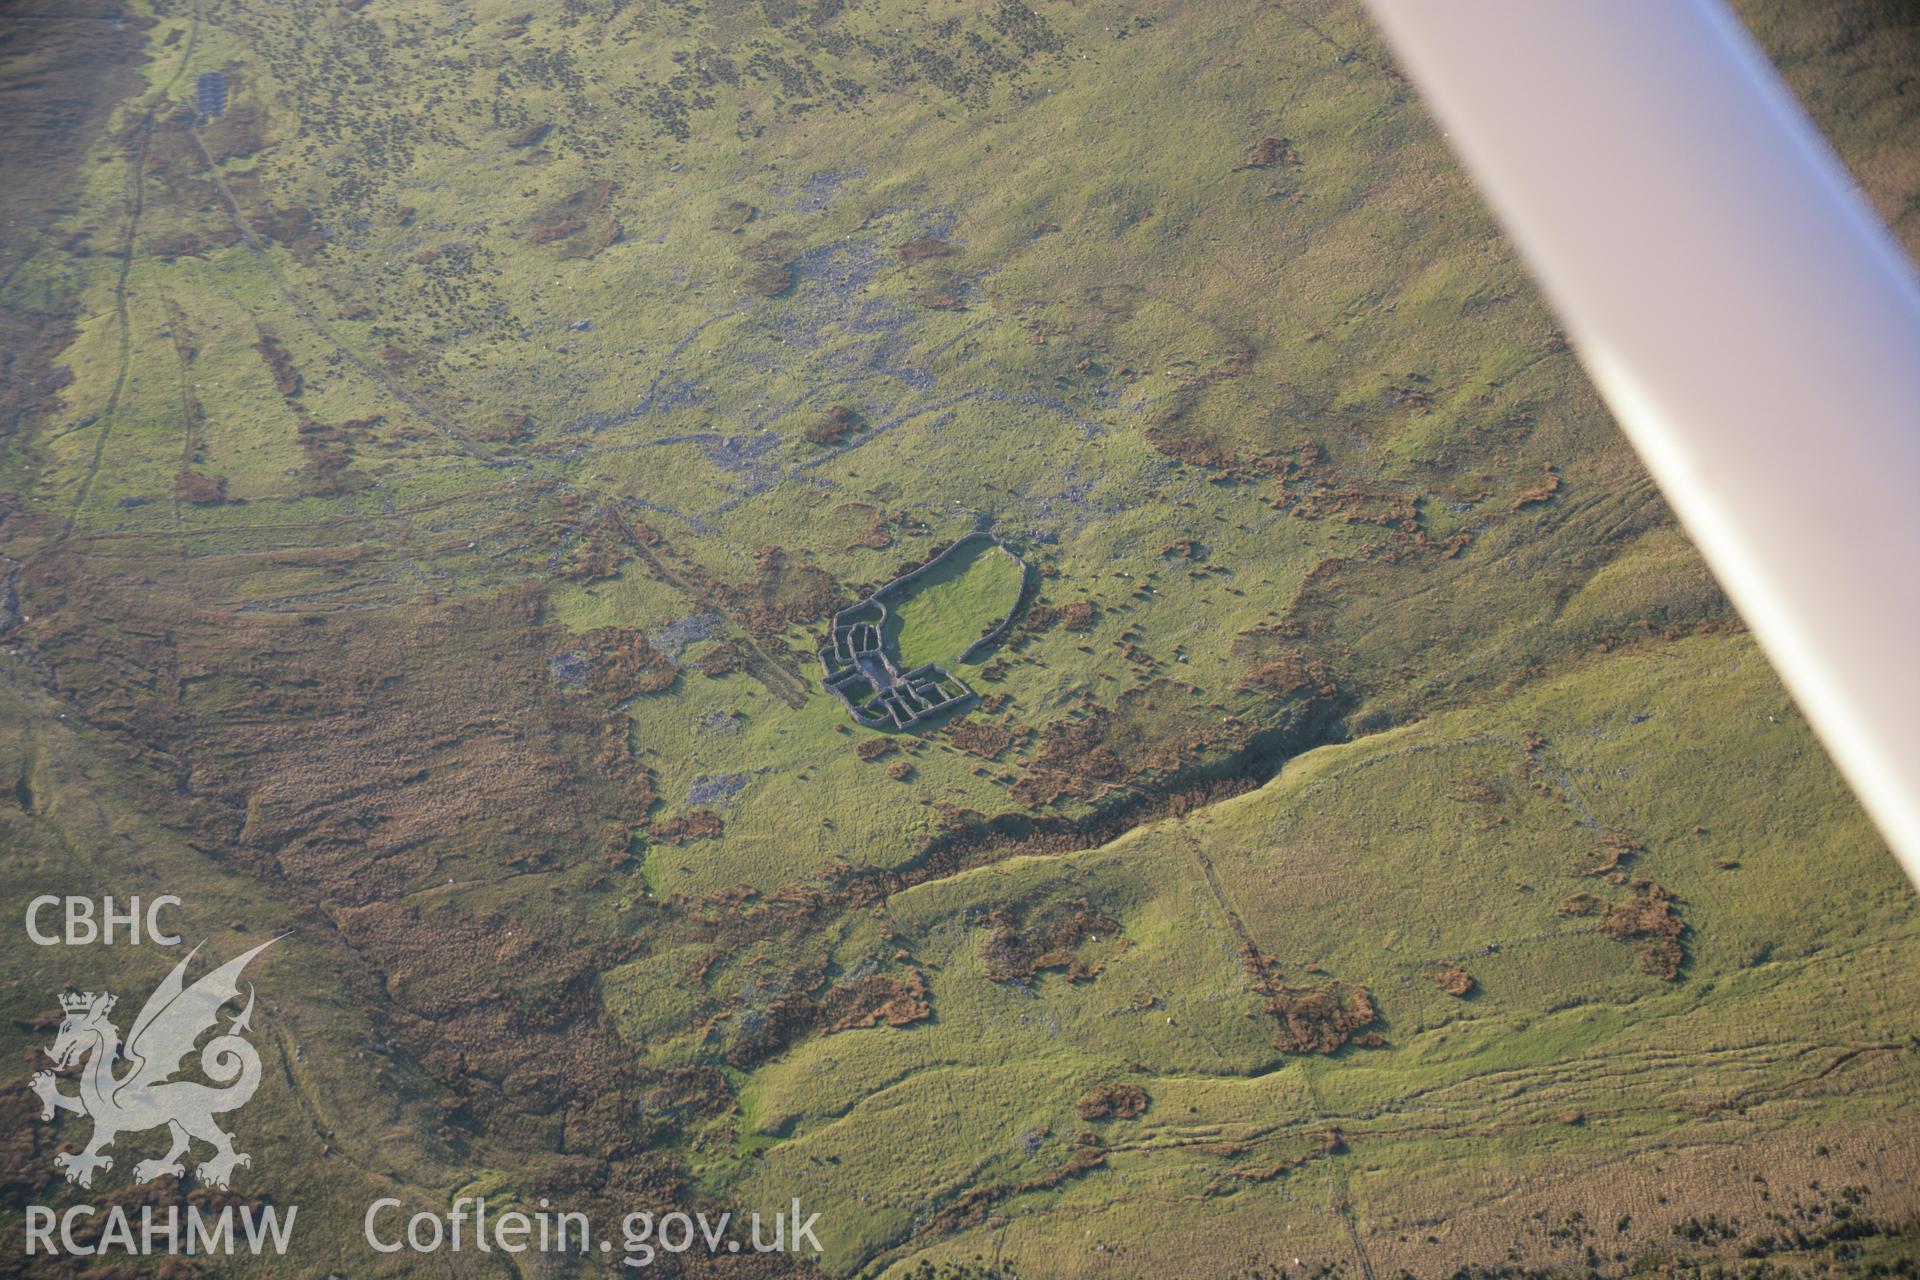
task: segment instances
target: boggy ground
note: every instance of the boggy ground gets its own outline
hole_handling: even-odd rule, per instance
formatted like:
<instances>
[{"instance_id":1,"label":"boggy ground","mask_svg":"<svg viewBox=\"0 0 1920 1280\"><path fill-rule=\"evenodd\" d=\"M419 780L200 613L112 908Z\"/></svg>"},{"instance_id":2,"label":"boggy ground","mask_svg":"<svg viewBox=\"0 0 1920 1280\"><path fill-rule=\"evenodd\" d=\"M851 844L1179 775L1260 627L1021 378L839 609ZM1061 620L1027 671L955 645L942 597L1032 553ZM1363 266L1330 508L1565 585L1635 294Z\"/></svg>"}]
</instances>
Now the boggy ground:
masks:
<instances>
[{"instance_id":1,"label":"boggy ground","mask_svg":"<svg viewBox=\"0 0 1920 1280\"><path fill-rule=\"evenodd\" d=\"M293 926L261 980L279 1073L244 1115L265 1191L311 1207L311 1272L370 1273L355 1213L377 1193L436 1208L477 1187L604 1209L809 1201L837 1274L1382 1275L1726 1267L1759 1275L1888 1268L1914 1255L1913 899L1592 395L1505 246L1355 8L996 4L949 14L914 4L494 7L180 0L128 8L122 24L17 26L83 50L99 83L37 119L46 178L14 193L0 303L19 329L0 469L4 910L48 889L180 891L188 934L221 950ZM831 613L976 528L1018 543L1032 573L1014 631L959 669L983 704L926 735L864 735L814 685L812 656ZM1915 237L1909 21L1862 3L1801 11L1758 1L1743 10L1901 235ZM5 953L16 1112L56 986L151 983L161 964L11 950ZM8 1204L59 1199L46 1134L25 1124L7 1159ZM928 631L943 647L996 621L1002 590L944 604ZM197 123L190 88L209 69L227 74L228 111ZM51 103L37 43L0 90Z\"/></svg>"}]
</instances>

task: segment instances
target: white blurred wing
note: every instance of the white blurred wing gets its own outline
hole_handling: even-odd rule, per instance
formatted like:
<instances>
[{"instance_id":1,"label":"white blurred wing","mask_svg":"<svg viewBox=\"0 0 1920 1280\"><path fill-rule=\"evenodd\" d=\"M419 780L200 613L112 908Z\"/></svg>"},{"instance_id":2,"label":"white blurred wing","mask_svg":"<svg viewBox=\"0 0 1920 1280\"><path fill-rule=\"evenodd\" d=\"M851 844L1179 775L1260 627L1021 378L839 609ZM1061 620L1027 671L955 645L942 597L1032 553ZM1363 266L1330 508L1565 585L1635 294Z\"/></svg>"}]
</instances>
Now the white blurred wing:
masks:
<instances>
[{"instance_id":1,"label":"white blurred wing","mask_svg":"<svg viewBox=\"0 0 1920 1280\"><path fill-rule=\"evenodd\" d=\"M1521 251L1603 396L1810 721L1916 883L1920 883L1920 461L1920 287L1908 262L1773 70L1718 0L1368 0L1435 117Z\"/></svg>"}]
</instances>

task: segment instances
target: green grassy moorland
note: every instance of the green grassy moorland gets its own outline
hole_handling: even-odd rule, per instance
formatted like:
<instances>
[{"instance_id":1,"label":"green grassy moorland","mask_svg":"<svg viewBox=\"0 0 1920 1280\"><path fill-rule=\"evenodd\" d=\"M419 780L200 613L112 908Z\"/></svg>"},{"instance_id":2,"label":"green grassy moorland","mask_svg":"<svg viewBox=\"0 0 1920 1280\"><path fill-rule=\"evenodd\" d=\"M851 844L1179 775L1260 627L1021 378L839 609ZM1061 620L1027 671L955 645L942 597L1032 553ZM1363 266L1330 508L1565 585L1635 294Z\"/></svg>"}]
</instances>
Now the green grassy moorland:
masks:
<instances>
[{"instance_id":1,"label":"green grassy moorland","mask_svg":"<svg viewBox=\"0 0 1920 1280\"><path fill-rule=\"evenodd\" d=\"M441 1210L463 1193L591 1210L817 1209L827 1275L904 1276L1908 1275L1920 1260L1914 897L1627 448L1500 235L1357 6L1320 0L1254 6L1143 0L566 0L142 0L33 10L8 28L0 90L12 113L0 309L11 352L0 410L0 915L17 922L37 893L180 894L182 932L219 957L291 929L260 964L262 1092L233 1122L256 1157L233 1191L301 1206L302 1248L276 1275L418 1275L418 1259L369 1253L358 1216L380 1194ZM1741 12L1910 249L1920 242L1911 63L1920 31L1897 6L1743 0ZM64 985L111 987L129 1005L167 970L167 953L40 949L2 947L7 1238L27 1205L187 1193L129 1188L130 1157L83 1194L51 1165L81 1122L41 1125L30 1090ZM952 663L981 701L916 733L867 733L820 686L816 652L832 615L975 532L985 539L890 602L905 660ZM570 1274L571 1261L464 1256L455 1275ZM683 1274L774 1275L772 1259L687 1257ZM1006 637L957 661L1016 604Z\"/></svg>"}]
</instances>

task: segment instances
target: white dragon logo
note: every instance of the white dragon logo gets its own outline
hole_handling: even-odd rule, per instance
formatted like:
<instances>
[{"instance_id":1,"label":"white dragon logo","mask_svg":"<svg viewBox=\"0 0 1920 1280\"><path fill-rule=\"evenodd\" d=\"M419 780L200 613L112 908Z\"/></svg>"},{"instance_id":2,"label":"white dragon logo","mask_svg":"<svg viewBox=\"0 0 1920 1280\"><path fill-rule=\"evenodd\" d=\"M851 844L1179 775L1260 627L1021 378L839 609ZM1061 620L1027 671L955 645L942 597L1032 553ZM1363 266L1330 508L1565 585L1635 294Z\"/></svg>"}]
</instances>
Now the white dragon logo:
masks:
<instances>
[{"instance_id":1,"label":"white dragon logo","mask_svg":"<svg viewBox=\"0 0 1920 1280\"><path fill-rule=\"evenodd\" d=\"M223 1089L196 1082L171 1080L204 1032L216 1026L219 1009L240 995L237 979L246 965L277 938L248 951L186 987L182 977L198 946L158 985L135 1020L123 1048L119 1030L107 1019L117 1000L108 993L65 993L60 999L64 1017L48 1056L63 1070L92 1057L78 1078L78 1094L63 1093L52 1071L37 1072L31 1085L43 1102L42 1121L64 1109L91 1117L96 1122L91 1140L80 1154L58 1153L53 1159L69 1181L90 1188L95 1171L112 1169L113 1159L100 1153L121 1134L167 1126L173 1143L165 1156L135 1164L135 1181L148 1182L167 1174L185 1177L181 1159L196 1138L215 1147L215 1155L197 1164L195 1174L202 1184L226 1189L237 1167L251 1165L251 1157L234 1149L234 1139L212 1117L238 1109L253 1097L261 1078L261 1057L240 1033L250 1030L254 999L250 985L244 1010L200 1050L200 1069ZM130 1064L124 1074L114 1075L117 1058Z\"/></svg>"}]
</instances>

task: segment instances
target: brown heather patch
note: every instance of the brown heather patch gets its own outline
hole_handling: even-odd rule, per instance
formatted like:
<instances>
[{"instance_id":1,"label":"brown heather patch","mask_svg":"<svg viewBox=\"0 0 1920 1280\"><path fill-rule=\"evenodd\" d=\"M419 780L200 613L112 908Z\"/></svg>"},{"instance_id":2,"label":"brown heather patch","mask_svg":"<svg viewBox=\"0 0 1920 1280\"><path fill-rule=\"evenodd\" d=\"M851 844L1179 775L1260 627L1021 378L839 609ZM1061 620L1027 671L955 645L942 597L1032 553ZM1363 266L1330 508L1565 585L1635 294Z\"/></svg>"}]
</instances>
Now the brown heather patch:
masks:
<instances>
[{"instance_id":1,"label":"brown heather patch","mask_svg":"<svg viewBox=\"0 0 1920 1280\"><path fill-rule=\"evenodd\" d=\"M543 670L552 639L538 620L542 593L522 587L460 602L298 617L198 610L163 585L96 577L69 552L57 552L22 575L32 607L22 634L65 687L88 691L74 703L79 717L171 785L155 789L156 811L232 872L271 880L279 897L338 926L318 935L352 951L353 999L448 1092L450 1122L513 1142L529 1116L554 1116L600 1167L633 1156L648 1132L630 1113L625 1049L602 1029L591 975L631 954L633 944L521 911L510 915L448 899L423 908L407 896L455 868L483 867L490 876L562 868L614 845L654 801L646 768L632 757L623 716L557 695ZM194 695L205 681L227 692L211 703Z\"/></svg>"},{"instance_id":2,"label":"brown heather patch","mask_svg":"<svg viewBox=\"0 0 1920 1280\"><path fill-rule=\"evenodd\" d=\"M1044 726L1039 733L1039 749L1032 770L1015 785L1014 796L1032 806L1055 804L1062 800L1091 798L1097 792L1122 783L1131 773L1123 755L1106 744L1112 718L1102 711L1081 719L1061 719Z\"/></svg>"},{"instance_id":3,"label":"brown heather patch","mask_svg":"<svg viewBox=\"0 0 1920 1280\"><path fill-rule=\"evenodd\" d=\"M1277 1023L1274 1044L1283 1052L1295 1054L1331 1054L1350 1043L1369 1047L1385 1043L1377 1033L1367 1031L1377 1020L1377 1011L1366 987L1338 980L1314 987L1275 986L1268 997L1266 1007Z\"/></svg>"},{"instance_id":4,"label":"brown heather patch","mask_svg":"<svg viewBox=\"0 0 1920 1280\"><path fill-rule=\"evenodd\" d=\"M1597 852L1597 860L1591 864L1574 868L1569 874L1594 877L1606 877L1628 866L1636 856L1644 851L1644 846L1632 833L1621 829L1609 829L1602 837Z\"/></svg>"},{"instance_id":5,"label":"brown heather patch","mask_svg":"<svg viewBox=\"0 0 1920 1280\"><path fill-rule=\"evenodd\" d=\"M393 1015L397 1032L419 1052L427 1069L446 1082L460 1109L482 1126L526 1108L544 1114L574 1098L591 1109L595 1089L615 1086L624 1057L600 1027L594 975L613 953L599 946L581 946L568 933L527 914L457 909L429 910L404 901L382 901L342 910L335 918L345 941L362 954L379 956L385 986L401 1011ZM611 1135L615 1152L632 1148L632 1139Z\"/></svg>"},{"instance_id":6,"label":"brown heather patch","mask_svg":"<svg viewBox=\"0 0 1920 1280\"><path fill-rule=\"evenodd\" d=\"M517 443L525 440L533 433L534 421L530 415L522 412L508 412L479 420L467 428L473 437L484 442L499 444Z\"/></svg>"},{"instance_id":7,"label":"brown heather patch","mask_svg":"<svg viewBox=\"0 0 1920 1280\"><path fill-rule=\"evenodd\" d=\"M1639 954L1642 970L1669 981L1677 980L1686 957L1681 941L1686 925L1674 911L1670 892L1649 881L1639 880L1633 883L1634 896L1625 902L1610 905L1600 925L1602 932L1614 940L1632 943Z\"/></svg>"},{"instance_id":8,"label":"brown heather patch","mask_svg":"<svg viewBox=\"0 0 1920 1280\"><path fill-rule=\"evenodd\" d=\"M791 625L805 625L827 617L852 602L826 572L778 547L764 546L755 552L756 579L737 594L745 628L760 638L776 637Z\"/></svg>"},{"instance_id":9,"label":"brown heather patch","mask_svg":"<svg viewBox=\"0 0 1920 1280\"><path fill-rule=\"evenodd\" d=\"M525 237L529 245L543 245L568 238L585 229L587 224L583 219L564 219L530 230Z\"/></svg>"},{"instance_id":10,"label":"brown heather patch","mask_svg":"<svg viewBox=\"0 0 1920 1280\"><path fill-rule=\"evenodd\" d=\"M1640 879L1631 882L1632 897L1620 902L1610 902L1590 892L1578 892L1563 901L1557 911L1564 916L1588 918L1599 916L1598 929L1611 939L1632 944L1638 953L1643 971L1669 981L1677 980L1686 957L1683 941L1687 926L1674 909L1671 892L1648 880Z\"/></svg>"},{"instance_id":11,"label":"brown heather patch","mask_svg":"<svg viewBox=\"0 0 1920 1280\"><path fill-rule=\"evenodd\" d=\"M734 246L735 255L746 261L762 263L790 263L802 252L793 232L780 230L771 232L757 241L743 241Z\"/></svg>"},{"instance_id":12,"label":"brown heather patch","mask_svg":"<svg viewBox=\"0 0 1920 1280\"><path fill-rule=\"evenodd\" d=\"M321 496L335 496L364 489L369 483L368 477L352 469L355 444L364 440L381 421L379 416L333 425L305 415L296 428L296 437L306 457L300 474L305 492Z\"/></svg>"},{"instance_id":13,"label":"brown heather patch","mask_svg":"<svg viewBox=\"0 0 1920 1280\"><path fill-rule=\"evenodd\" d=\"M1198 701L1192 687L1161 677L1122 692L1112 710L1096 707L1077 716L1062 717L1040 728L1038 751L1025 776L1011 788L1013 796L1031 807L1098 800L1115 793L1146 788L1158 780L1170 780L1205 759L1244 740L1248 725Z\"/></svg>"},{"instance_id":14,"label":"brown heather patch","mask_svg":"<svg viewBox=\"0 0 1920 1280\"><path fill-rule=\"evenodd\" d=\"M746 202L737 200L731 202L721 210L717 211L710 226L711 230L732 234L737 234L756 218L759 212L756 206Z\"/></svg>"},{"instance_id":15,"label":"brown heather patch","mask_svg":"<svg viewBox=\"0 0 1920 1280\"><path fill-rule=\"evenodd\" d=\"M1509 510L1518 511L1530 506L1543 504L1549 501L1562 487L1562 480L1552 467L1547 467L1543 473L1542 479L1537 485L1521 490L1512 501Z\"/></svg>"},{"instance_id":16,"label":"brown heather patch","mask_svg":"<svg viewBox=\"0 0 1920 1280\"><path fill-rule=\"evenodd\" d=\"M25 1204L45 1191L51 1191L58 1176L51 1160L59 1145L59 1130L38 1120L42 1104L31 1088L27 1073L0 1082L0 1143L0 1193L12 1204ZM57 1014L51 1011L25 1029L50 1041L61 1020ZM27 1051L27 1065L32 1071L46 1068L45 1060L36 1049Z\"/></svg>"},{"instance_id":17,"label":"brown heather patch","mask_svg":"<svg viewBox=\"0 0 1920 1280\"><path fill-rule=\"evenodd\" d=\"M1076 1114L1083 1120L1090 1121L1113 1118L1126 1119L1136 1118L1145 1112L1151 1100L1143 1086L1130 1082L1109 1082L1096 1086L1075 1103Z\"/></svg>"},{"instance_id":18,"label":"brown heather patch","mask_svg":"<svg viewBox=\"0 0 1920 1280\"><path fill-rule=\"evenodd\" d=\"M205 750L223 753L194 763L189 788L226 798L246 817L237 839L289 875L346 902L367 901L431 872L443 849L518 869L558 863L570 850L597 846L591 812L604 804L609 826L652 803L646 772L627 756L623 742L603 744L599 717L568 711L551 693L543 673L545 638L533 620L538 595L523 590L468 604L424 608L409 617L373 615L320 623L229 624L202 636L194 625L171 663L171 678L188 687L201 678L236 683L244 690L224 714L203 725L134 699L120 703L126 721L164 740L188 737L170 749L193 760ZM590 780L568 762L576 754L593 757L603 772Z\"/></svg>"},{"instance_id":19,"label":"brown heather patch","mask_svg":"<svg viewBox=\"0 0 1920 1280\"><path fill-rule=\"evenodd\" d=\"M664 844L678 846L694 840L718 837L722 833L724 825L720 816L710 809L699 807L673 817L654 821L647 829L650 838Z\"/></svg>"},{"instance_id":20,"label":"brown heather patch","mask_svg":"<svg viewBox=\"0 0 1920 1280\"><path fill-rule=\"evenodd\" d=\"M1177 389L1151 422L1146 433L1147 439L1157 450L1179 462L1211 471L1257 472L1263 469L1258 462L1243 459L1237 451L1192 425L1187 418L1200 399L1200 388L1188 386Z\"/></svg>"},{"instance_id":21,"label":"brown heather patch","mask_svg":"<svg viewBox=\"0 0 1920 1280\"><path fill-rule=\"evenodd\" d=\"M944 240L936 237L919 237L903 243L898 250L901 261L910 265L929 260L953 256L960 252L957 248Z\"/></svg>"},{"instance_id":22,"label":"brown heather patch","mask_svg":"<svg viewBox=\"0 0 1920 1280\"><path fill-rule=\"evenodd\" d=\"M1042 971L1060 970L1073 982L1088 981L1097 976L1100 965L1085 965L1075 953L1083 941L1120 934L1120 921L1082 900L1051 904L1028 915L1016 906L1000 906L978 922L992 932L979 953L989 979L996 982L1030 982Z\"/></svg>"},{"instance_id":23,"label":"brown heather patch","mask_svg":"<svg viewBox=\"0 0 1920 1280\"><path fill-rule=\"evenodd\" d=\"M588 230L571 238L560 255L566 258L591 259L624 237L624 225L612 218L605 218L590 224Z\"/></svg>"},{"instance_id":24,"label":"brown heather patch","mask_svg":"<svg viewBox=\"0 0 1920 1280\"><path fill-rule=\"evenodd\" d=\"M72 1241L84 1251L98 1249L114 1210L123 1211L137 1232L146 1212L160 1224L166 1223L170 1209L177 1213L184 1234L189 1208L211 1219L226 1209L259 1211L271 1203L268 1197L206 1187L196 1182L167 1177L147 1183L125 1184L109 1179L106 1190L97 1185L86 1197L94 1211L73 1221ZM131 1280L148 1274L162 1280L196 1280L208 1274L197 1262L178 1256L168 1257L156 1271L110 1265L104 1268L57 1255L53 1258L17 1259L13 1268L0 1261L0 1277L32 1276L35 1280ZM0 1097L0 1115L13 1113L13 1091L29 1094L34 1108L22 1114L26 1129L41 1129L46 1150L37 1162L40 1171L52 1172L52 1126L38 1122L38 1104L23 1078L8 1083ZM33 1177L35 1170L23 1167L16 1175L6 1152L0 1162L0 1187ZM58 1194L55 1188L67 1185L56 1177L42 1185L42 1202Z\"/></svg>"},{"instance_id":25,"label":"brown heather patch","mask_svg":"<svg viewBox=\"0 0 1920 1280\"><path fill-rule=\"evenodd\" d=\"M590 687L615 701L661 692L672 687L678 671L672 661L651 647L641 631L607 626L583 633L573 642L591 662Z\"/></svg>"},{"instance_id":26,"label":"brown heather patch","mask_svg":"<svg viewBox=\"0 0 1920 1280\"><path fill-rule=\"evenodd\" d=\"M611 508L597 510L589 520L582 517L582 499L568 491L556 504L556 533L583 539L568 552L567 572L609 576L631 557L651 576L678 592L697 609L718 609L752 638L733 637L742 668L791 707L804 706L810 680L799 674L798 663L781 636L790 624L812 622L843 607L843 593L822 570L775 547L762 547L756 554L757 579L743 587L722 582L692 557L682 554L658 531Z\"/></svg>"},{"instance_id":27,"label":"brown heather patch","mask_svg":"<svg viewBox=\"0 0 1920 1280\"><path fill-rule=\"evenodd\" d=\"M804 438L811 443L823 446L837 445L864 425L858 411L845 404L838 404L833 406L823 418L808 425L803 432ZM886 546L887 541L865 543L870 546Z\"/></svg>"},{"instance_id":28,"label":"brown heather patch","mask_svg":"<svg viewBox=\"0 0 1920 1280\"><path fill-rule=\"evenodd\" d=\"M1027 739L1032 731L1025 726L1006 722L992 721L977 717L971 717L955 724L948 731L947 737L958 748L970 754L986 759L994 759L1013 746Z\"/></svg>"},{"instance_id":29,"label":"brown heather patch","mask_svg":"<svg viewBox=\"0 0 1920 1280\"><path fill-rule=\"evenodd\" d=\"M559 572L560 578L572 582L586 584L610 579L618 573L625 556L616 532L606 524L596 524L588 530L586 536L568 550L563 557Z\"/></svg>"},{"instance_id":30,"label":"brown heather patch","mask_svg":"<svg viewBox=\"0 0 1920 1280\"><path fill-rule=\"evenodd\" d=\"M228 247L240 240L240 234L230 226L224 234L220 232L181 231L167 232L146 238L143 247L148 254L166 260L200 256L216 249Z\"/></svg>"},{"instance_id":31,"label":"brown heather patch","mask_svg":"<svg viewBox=\"0 0 1920 1280\"><path fill-rule=\"evenodd\" d=\"M271 121L270 112L253 102L239 103L233 101L244 92L245 76L228 71L229 105L221 116L200 128L200 137L215 164L251 156L268 145L268 127Z\"/></svg>"},{"instance_id":32,"label":"brown heather patch","mask_svg":"<svg viewBox=\"0 0 1920 1280\"><path fill-rule=\"evenodd\" d=\"M1330 701L1339 697L1339 690L1324 660L1311 656L1301 648L1288 629L1280 626L1260 626L1241 633L1235 640L1232 653L1241 665L1243 687L1286 696L1305 694L1313 700Z\"/></svg>"},{"instance_id":33,"label":"brown heather patch","mask_svg":"<svg viewBox=\"0 0 1920 1280\"><path fill-rule=\"evenodd\" d=\"M1417 506L1417 495L1405 492L1389 492L1364 489L1351 484L1319 484L1299 495L1293 509L1298 516L1310 519L1331 519L1350 524L1363 523L1410 535L1420 534Z\"/></svg>"},{"instance_id":34,"label":"brown heather patch","mask_svg":"<svg viewBox=\"0 0 1920 1280\"><path fill-rule=\"evenodd\" d=\"M1297 163L1296 153L1289 139L1275 135L1269 135L1262 138L1250 147L1245 160L1236 167L1236 171L1285 165Z\"/></svg>"},{"instance_id":35,"label":"brown heather patch","mask_svg":"<svg viewBox=\"0 0 1920 1280\"><path fill-rule=\"evenodd\" d=\"M1283 1052L1332 1054L1348 1044L1371 1048L1384 1043L1384 1038L1369 1029L1378 1018L1369 990L1357 984L1333 979L1315 986L1290 986L1282 984L1252 940L1247 937L1240 948L1240 959L1251 989L1265 1000L1265 1010L1275 1021L1274 1045ZM1305 967L1310 974L1324 973L1316 964Z\"/></svg>"},{"instance_id":36,"label":"brown heather patch","mask_svg":"<svg viewBox=\"0 0 1920 1280\"><path fill-rule=\"evenodd\" d=\"M226 500L227 477L181 469L174 478L174 494L179 501L197 505L218 505Z\"/></svg>"},{"instance_id":37,"label":"brown heather patch","mask_svg":"<svg viewBox=\"0 0 1920 1280\"><path fill-rule=\"evenodd\" d=\"M576 490L566 489L555 500L550 526L553 537L563 547L557 574L566 581L587 584L611 578L618 573L628 554L623 533L617 521L603 509L587 510L585 500Z\"/></svg>"},{"instance_id":38,"label":"brown heather patch","mask_svg":"<svg viewBox=\"0 0 1920 1280\"><path fill-rule=\"evenodd\" d=\"M698 668L703 676L710 679L717 679L746 668L742 647L738 642L730 640L716 643L699 659Z\"/></svg>"},{"instance_id":39,"label":"brown heather patch","mask_svg":"<svg viewBox=\"0 0 1920 1280\"><path fill-rule=\"evenodd\" d=\"M1460 789L1450 797L1458 804L1487 805L1500 803L1501 794L1485 779L1476 777L1466 780Z\"/></svg>"},{"instance_id":40,"label":"brown heather patch","mask_svg":"<svg viewBox=\"0 0 1920 1280\"><path fill-rule=\"evenodd\" d=\"M613 186L610 180L601 180L580 189L536 211L523 225L522 237L530 245L561 244L563 257L589 258L621 238L624 229L610 211Z\"/></svg>"},{"instance_id":41,"label":"brown heather patch","mask_svg":"<svg viewBox=\"0 0 1920 1280\"><path fill-rule=\"evenodd\" d=\"M126 589L53 557L30 579L35 644L73 686L86 688L85 719L150 751L206 811L207 839L222 839L296 883L346 902L365 902L429 872L442 848L522 867L561 858L564 850L594 844L581 827L604 793L612 815L651 800L643 770L624 769L608 793L568 765L568 757L598 738L595 717L566 708L546 690L537 591L511 591L465 603L297 619L195 610L150 587ZM207 680L233 689L213 710L201 710L194 693Z\"/></svg>"},{"instance_id":42,"label":"brown heather patch","mask_svg":"<svg viewBox=\"0 0 1920 1280\"><path fill-rule=\"evenodd\" d=\"M820 1003L828 1034L883 1025L898 1027L925 1020L931 1016L930 995L923 976L918 970L910 970L905 981L876 974L830 988Z\"/></svg>"},{"instance_id":43,"label":"brown heather patch","mask_svg":"<svg viewBox=\"0 0 1920 1280\"><path fill-rule=\"evenodd\" d=\"M1024 613L1018 625L1016 636L1024 636L1038 634L1050 629L1058 623L1060 616L1060 608L1044 603L1033 603Z\"/></svg>"},{"instance_id":44,"label":"brown heather patch","mask_svg":"<svg viewBox=\"0 0 1920 1280\"><path fill-rule=\"evenodd\" d=\"M811 1034L833 1035L882 1026L906 1027L932 1017L930 993L922 973L909 968L903 978L875 972L846 982L832 983L820 968L809 968L790 974L781 995L763 1009L734 1008L731 1012L748 1026L724 1052L727 1065L743 1070L777 1058Z\"/></svg>"},{"instance_id":45,"label":"brown heather patch","mask_svg":"<svg viewBox=\"0 0 1920 1280\"><path fill-rule=\"evenodd\" d=\"M1183 536L1162 547L1158 554L1164 558L1180 558L1195 561L1205 560L1207 556L1206 548L1194 538Z\"/></svg>"},{"instance_id":46,"label":"brown heather patch","mask_svg":"<svg viewBox=\"0 0 1920 1280\"><path fill-rule=\"evenodd\" d=\"M796 277L795 262L799 250L790 232L777 231L756 242L736 242L735 252L738 257L755 265L743 281L748 290L761 296L774 297L782 295L790 289Z\"/></svg>"},{"instance_id":47,"label":"brown heather patch","mask_svg":"<svg viewBox=\"0 0 1920 1280\"><path fill-rule=\"evenodd\" d=\"M292 251L296 257L304 261L310 260L326 243L312 210L302 206L280 209L266 203L256 208L248 220L251 228L258 237L281 245Z\"/></svg>"},{"instance_id":48,"label":"brown heather patch","mask_svg":"<svg viewBox=\"0 0 1920 1280\"><path fill-rule=\"evenodd\" d=\"M270 371L277 392L284 397L295 397L300 391L301 379L289 355L274 335L263 331L259 335L255 348Z\"/></svg>"}]
</instances>

